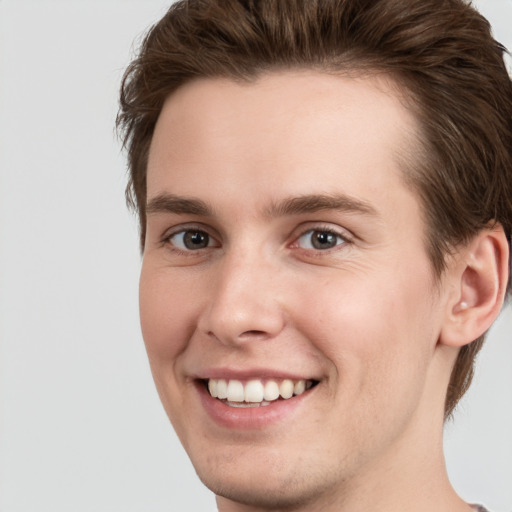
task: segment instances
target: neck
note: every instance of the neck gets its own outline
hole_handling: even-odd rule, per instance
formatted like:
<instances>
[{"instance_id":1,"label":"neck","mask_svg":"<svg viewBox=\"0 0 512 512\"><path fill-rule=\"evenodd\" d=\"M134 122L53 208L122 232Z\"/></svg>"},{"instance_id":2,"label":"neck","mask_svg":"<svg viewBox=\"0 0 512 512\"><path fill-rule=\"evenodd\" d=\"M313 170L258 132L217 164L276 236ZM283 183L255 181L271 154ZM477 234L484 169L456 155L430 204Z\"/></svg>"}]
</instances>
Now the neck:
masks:
<instances>
[{"instance_id":1,"label":"neck","mask_svg":"<svg viewBox=\"0 0 512 512\"><path fill-rule=\"evenodd\" d=\"M454 512L469 512L474 510L456 494L448 479L442 448L442 435L433 444L431 438L418 439L414 447L402 440L391 448L394 452L392 457L387 453L367 467L362 469L356 478L348 478L335 489L329 489L312 502L297 504L291 507L267 509L233 502L221 497L217 497L218 512L257 512L265 510L276 512L362 512L408 512L412 510L416 512L449 511Z\"/></svg>"},{"instance_id":2,"label":"neck","mask_svg":"<svg viewBox=\"0 0 512 512\"><path fill-rule=\"evenodd\" d=\"M376 512L408 512L412 510L416 512L449 511L454 512L469 512L474 510L458 496L449 482L442 452L442 444L440 440L435 446L425 440L414 448L398 444L394 446L395 452L392 458L383 453L381 460L362 470L356 478L349 478L335 489L329 489L313 502L297 504L291 507L267 509L233 502L217 496L218 512L259 512L265 510L276 512Z\"/></svg>"}]
</instances>

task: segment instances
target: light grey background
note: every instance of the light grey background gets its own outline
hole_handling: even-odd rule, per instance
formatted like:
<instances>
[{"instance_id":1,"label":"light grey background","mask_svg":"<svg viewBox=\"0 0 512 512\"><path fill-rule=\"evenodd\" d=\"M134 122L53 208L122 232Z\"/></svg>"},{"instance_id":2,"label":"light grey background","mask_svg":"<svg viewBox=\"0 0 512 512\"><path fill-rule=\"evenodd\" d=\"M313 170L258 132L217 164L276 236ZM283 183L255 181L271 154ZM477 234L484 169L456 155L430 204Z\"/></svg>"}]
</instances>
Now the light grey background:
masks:
<instances>
[{"instance_id":1,"label":"light grey background","mask_svg":"<svg viewBox=\"0 0 512 512\"><path fill-rule=\"evenodd\" d=\"M0 10L0 512L142 512L215 510L214 499L197 479L164 414L153 387L138 326L137 289L139 262L136 221L124 207L125 163L113 133L119 80L130 56L133 40L164 13L168 0L2 0ZM466 499L485 503L496 512L512 512L512 313L509 306L496 325L479 360L476 382L447 430L447 460L454 485ZM482 0L478 3L492 20L499 39L512 48L512 2L508 0Z\"/></svg>"}]
</instances>

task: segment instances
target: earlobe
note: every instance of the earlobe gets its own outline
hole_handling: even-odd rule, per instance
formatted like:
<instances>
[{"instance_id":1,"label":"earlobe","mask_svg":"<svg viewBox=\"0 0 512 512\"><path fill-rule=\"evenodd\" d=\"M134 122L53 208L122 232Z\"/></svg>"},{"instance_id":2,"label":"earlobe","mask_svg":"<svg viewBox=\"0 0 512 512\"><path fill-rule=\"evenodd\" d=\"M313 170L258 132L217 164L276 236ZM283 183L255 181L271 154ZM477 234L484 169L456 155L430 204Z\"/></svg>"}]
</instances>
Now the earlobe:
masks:
<instances>
[{"instance_id":1,"label":"earlobe","mask_svg":"<svg viewBox=\"0 0 512 512\"><path fill-rule=\"evenodd\" d=\"M503 304L509 273L509 246L502 226L498 224L488 229L483 230L466 246L462 248L455 258L454 266L452 270L455 283L453 298L447 303L446 316L439 342L447 346L460 347L472 342L487 331L498 315Z\"/></svg>"}]
</instances>

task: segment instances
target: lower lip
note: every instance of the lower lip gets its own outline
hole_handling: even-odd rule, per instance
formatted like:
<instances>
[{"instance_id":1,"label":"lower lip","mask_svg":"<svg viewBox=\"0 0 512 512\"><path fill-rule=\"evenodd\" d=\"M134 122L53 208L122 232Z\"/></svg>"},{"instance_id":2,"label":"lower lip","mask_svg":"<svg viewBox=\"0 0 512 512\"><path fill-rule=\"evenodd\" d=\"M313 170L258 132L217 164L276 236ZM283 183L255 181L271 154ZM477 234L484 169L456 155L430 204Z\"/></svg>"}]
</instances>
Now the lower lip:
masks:
<instances>
[{"instance_id":1,"label":"lower lip","mask_svg":"<svg viewBox=\"0 0 512 512\"><path fill-rule=\"evenodd\" d=\"M252 407L232 407L221 401L211 396L202 382L197 382L197 388L203 407L214 422L221 426L233 429L240 429L244 430L257 429L270 426L289 418L293 414L294 414L304 401L317 387L312 388L304 393L285 400L280 399L270 402L269 405Z\"/></svg>"}]
</instances>

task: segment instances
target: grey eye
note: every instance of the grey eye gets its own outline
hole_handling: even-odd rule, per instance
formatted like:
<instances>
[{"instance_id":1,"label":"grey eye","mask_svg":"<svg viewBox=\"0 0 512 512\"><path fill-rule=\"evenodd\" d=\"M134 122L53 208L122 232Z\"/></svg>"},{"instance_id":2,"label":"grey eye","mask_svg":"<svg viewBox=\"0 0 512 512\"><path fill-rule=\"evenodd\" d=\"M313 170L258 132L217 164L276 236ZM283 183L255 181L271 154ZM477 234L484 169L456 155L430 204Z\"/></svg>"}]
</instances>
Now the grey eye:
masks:
<instances>
[{"instance_id":1,"label":"grey eye","mask_svg":"<svg viewBox=\"0 0 512 512\"><path fill-rule=\"evenodd\" d=\"M330 231L320 230L310 230L299 237L298 244L301 248L319 250L328 250L346 242L340 235L339 235Z\"/></svg>"}]
</instances>

